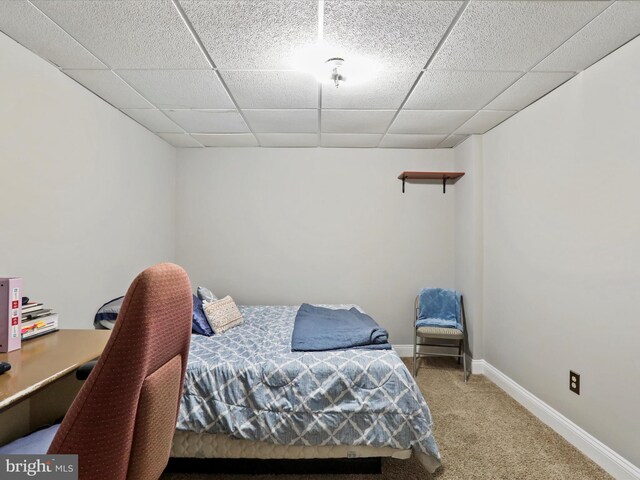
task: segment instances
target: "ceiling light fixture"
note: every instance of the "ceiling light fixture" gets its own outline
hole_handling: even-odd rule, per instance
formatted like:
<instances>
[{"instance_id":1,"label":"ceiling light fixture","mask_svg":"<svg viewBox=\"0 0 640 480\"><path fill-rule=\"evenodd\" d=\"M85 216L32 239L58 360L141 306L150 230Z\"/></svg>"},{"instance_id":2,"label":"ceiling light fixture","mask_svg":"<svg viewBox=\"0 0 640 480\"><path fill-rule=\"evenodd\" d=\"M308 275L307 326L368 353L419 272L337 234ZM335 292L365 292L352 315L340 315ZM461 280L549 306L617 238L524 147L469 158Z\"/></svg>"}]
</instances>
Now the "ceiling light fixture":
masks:
<instances>
[{"instance_id":1,"label":"ceiling light fixture","mask_svg":"<svg viewBox=\"0 0 640 480\"><path fill-rule=\"evenodd\" d=\"M301 48L292 53L290 60L290 69L311 74L322 84L331 84L345 89L350 89L358 85L374 80L379 74L381 67L376 59L339 48L322 41Z\"/></svg>"},{"instance_id":2,"label":"ceiling light fixture","mask_svg":"<svg viewBox=\"0 0 640 480\"><path fill-rule=\"evenodd\" d=\"M327 60L325 63L331 69L330 78L334 84L337 89L341 82L348 80L341 72L341 68L344 63L344 59L339 57L335 57Z\"/></svg>"}]
</instances>

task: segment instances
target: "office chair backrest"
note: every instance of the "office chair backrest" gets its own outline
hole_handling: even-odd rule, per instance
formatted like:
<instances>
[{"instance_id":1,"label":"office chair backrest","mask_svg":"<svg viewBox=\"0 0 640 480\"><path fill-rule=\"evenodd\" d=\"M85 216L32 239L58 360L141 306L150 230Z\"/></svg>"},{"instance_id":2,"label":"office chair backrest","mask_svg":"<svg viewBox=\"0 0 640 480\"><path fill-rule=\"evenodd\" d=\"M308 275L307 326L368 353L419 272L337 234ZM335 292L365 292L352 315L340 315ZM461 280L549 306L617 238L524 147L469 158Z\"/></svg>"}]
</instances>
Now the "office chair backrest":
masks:
<instances>
[{"instance_id":1,"label":"office chair backrest","mask_svg":"<svg viewBox=\"0 0 640 480\"><path fill-rule=\"evenodd\" d=\"M168 461L182 390L191 334L192 294L189 278L183 269L174 264L159 264L144 271L135 278L126 295L114 329L102 355L66 415L49 449L49 454L79 454L79 479L84 480L121 480L158 479Z\"/></svg>"}]
</instances>

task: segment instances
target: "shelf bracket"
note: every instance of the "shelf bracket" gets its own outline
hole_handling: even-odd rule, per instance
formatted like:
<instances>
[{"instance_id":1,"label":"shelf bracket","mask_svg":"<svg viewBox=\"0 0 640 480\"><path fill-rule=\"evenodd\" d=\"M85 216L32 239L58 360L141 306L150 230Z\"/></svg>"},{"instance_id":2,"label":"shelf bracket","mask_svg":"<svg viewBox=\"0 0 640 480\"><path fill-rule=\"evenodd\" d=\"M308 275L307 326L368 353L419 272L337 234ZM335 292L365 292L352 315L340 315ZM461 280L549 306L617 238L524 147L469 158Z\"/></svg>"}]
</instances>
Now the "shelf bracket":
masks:
<instances>
[{"instance_id":1,"label":"shelf bracket","mask_svg":"<svg viewBox=\"0 0 640 480\"><path fill-rule=\"evenodd\" d=\"M402 182L402 193L405 193L405 178L403 175Z\"/></svg>"},{"instance_id":2,"label":"shelf bracket","mask_svg":"<svg viewBox=\"0 0 640 480\"><path fill-rule=\"evenodd\" d=\"M446 183L447 177L445 176L444 175L442 180L443 188L443 194L447 193L446 192Z\"/></svg>"}]
</instances>

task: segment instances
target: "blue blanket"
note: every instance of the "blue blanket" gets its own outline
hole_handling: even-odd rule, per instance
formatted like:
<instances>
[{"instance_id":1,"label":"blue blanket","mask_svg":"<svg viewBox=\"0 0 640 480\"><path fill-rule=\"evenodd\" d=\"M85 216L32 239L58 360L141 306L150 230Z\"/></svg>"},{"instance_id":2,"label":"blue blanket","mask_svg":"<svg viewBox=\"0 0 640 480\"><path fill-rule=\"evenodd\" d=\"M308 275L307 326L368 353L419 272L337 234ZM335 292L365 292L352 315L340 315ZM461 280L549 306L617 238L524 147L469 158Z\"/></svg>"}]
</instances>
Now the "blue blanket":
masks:
<instances>
[{"instance_id":1,"label":"blue blanket","mask_svg":"<svg viewBox=\"0 0 640 480\"><path fill-rule=\"evenodd\" d=\"M388 339L388 332L379 326L371 317L359 311L355 308L338 310L314 306L307 304L302 304L296 315L292 337L291 351L325 351L356 348L375 349L391 349Z\"/></svg>"},{"instance_id":2,"label":"blue blanket","mask_svg":"<svg viewBox=\"0 0 640 480\"><path fill-rule=\"evenodd\" d=\"M463 327L461 319L460 295L457 291L439 288L427 288L420 291L419 295L418 318L416 322L417 327L429 326L432 327L455 328L462 331Z\"/></svg>"}]
</instances>

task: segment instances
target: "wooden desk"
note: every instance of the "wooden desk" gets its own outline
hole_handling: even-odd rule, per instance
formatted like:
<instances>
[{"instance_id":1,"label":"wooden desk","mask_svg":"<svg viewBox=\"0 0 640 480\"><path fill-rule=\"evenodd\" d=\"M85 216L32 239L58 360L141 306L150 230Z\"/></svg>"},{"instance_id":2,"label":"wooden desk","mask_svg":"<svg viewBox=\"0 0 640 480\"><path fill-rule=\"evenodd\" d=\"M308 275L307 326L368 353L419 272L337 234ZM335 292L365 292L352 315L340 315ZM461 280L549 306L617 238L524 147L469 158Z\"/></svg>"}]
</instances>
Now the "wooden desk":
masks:
<instances>
[{"instance_id":1,"label":"wooden desk","mask_svg":"<svg viewBox=\"0 0 640 480\"><path fill-rule=\"evenodd\" d=\"M25 434L63 415L82 384L73 374L79 366L100 356L108 340L111 330L61 330L60 331L24 342L20 350L0 354L0 361L6 361L12 365L12 369L0 377L0 445Z\"/></svg>"}]
</instances>

